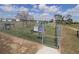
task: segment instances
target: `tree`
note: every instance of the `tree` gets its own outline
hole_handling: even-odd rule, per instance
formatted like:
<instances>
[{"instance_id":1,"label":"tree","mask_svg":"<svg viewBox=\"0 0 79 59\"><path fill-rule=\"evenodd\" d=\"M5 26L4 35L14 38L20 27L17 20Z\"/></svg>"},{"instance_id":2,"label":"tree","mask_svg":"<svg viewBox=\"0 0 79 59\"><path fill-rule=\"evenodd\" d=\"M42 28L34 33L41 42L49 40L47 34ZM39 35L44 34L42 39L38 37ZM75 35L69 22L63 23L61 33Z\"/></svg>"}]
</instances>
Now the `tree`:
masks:
<instances>
[{"instance_id":1,"label":"tree","mask_svg":"<svg viewBox=\"0 0 79 59\"><path fill-rule=\"evenodd\" d=\"M27 27L28 23L27 25L28 17L28 12L24 11L20 11L19 14L18 12L16 17L20 19L23 23L23 27L25 24Z\"/></svg>"},{"instance_id":2,"label":"tree","mask_svg":"<svg viewBox=\"0 0 79 59\"><path fill-rule=\"evenodd\" d=\"M67 15L67 19L66 23L68 24L72 24L73 22L72 16L71 15Z\"/></svg>"},{"instance_id":3,"label":"tree","mask_svg":"<svg viewBox=\"0 0 79 59\"><path fill-rule=\"evenodd\" d=\"M34 21L34 16L33 15L29 15L28 18L28 25L33 26L34 24L33 25Z\"/></svg>"}]
</instances>

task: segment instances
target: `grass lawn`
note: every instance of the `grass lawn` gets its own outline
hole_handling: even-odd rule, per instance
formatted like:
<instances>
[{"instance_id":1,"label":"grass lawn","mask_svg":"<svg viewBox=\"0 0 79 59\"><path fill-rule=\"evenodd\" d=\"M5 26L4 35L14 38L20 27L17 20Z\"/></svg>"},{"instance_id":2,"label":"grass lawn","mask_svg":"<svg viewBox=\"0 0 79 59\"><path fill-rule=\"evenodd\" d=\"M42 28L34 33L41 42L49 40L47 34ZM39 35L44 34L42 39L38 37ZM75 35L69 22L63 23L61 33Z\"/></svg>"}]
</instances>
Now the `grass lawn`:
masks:
<instances>
[{"instance_id":1,"label":"grass lawn","mask_svg":"<svg viewBox=\"0 0 79 59\"><path fill-rule=\"evenodd\" d=\"M16 28L12 30L5 30L4 32L11 34L15 36L16 36L26 39L28 38L28 40L35 41L36 42L41 43L41 38L37 38L39 37L39 34L37 33L32 32L34 33L31 32L31 31L33 27L32 26L30 27L26 27ZM46 28L44 35L44 45L51 47L55 47L55 27L53 23L48 23L50 24L45 24L45 30Z\"/></svg>"},{"instance_id":2,"label":"grass lawn","mask_svg":"<svg viewBox=\"0 0 79 59\"><path fill-rule=\"evenodd\" d=\"M63 27L62 25L62 37L61 50L62 53L71 53L69 54L73 53L71 54L75 53L79 53L79 39L76 35L76 31L72 30L68 28L66 28L68 27L64 25Z\"/></svg>"}]
</instances>

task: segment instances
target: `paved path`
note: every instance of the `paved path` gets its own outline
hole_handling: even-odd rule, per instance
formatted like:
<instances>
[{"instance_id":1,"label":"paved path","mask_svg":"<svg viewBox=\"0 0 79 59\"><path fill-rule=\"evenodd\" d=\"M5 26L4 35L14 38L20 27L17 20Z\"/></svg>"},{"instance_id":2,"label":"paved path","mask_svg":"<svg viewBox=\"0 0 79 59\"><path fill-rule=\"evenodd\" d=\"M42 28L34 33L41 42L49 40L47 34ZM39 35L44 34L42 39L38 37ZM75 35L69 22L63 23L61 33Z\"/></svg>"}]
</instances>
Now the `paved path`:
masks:
<instances>
[{"instance_id":1,"label":"paved path","mask_svg":"<svg viewBox=\"0 0 79 59\"><path fill-rule=\"evenodd\" d=\"M44 46L39 50L38 51L36 54L60 54L58 50L56 49L45 46Z\"/></svg>"}]
</instances>

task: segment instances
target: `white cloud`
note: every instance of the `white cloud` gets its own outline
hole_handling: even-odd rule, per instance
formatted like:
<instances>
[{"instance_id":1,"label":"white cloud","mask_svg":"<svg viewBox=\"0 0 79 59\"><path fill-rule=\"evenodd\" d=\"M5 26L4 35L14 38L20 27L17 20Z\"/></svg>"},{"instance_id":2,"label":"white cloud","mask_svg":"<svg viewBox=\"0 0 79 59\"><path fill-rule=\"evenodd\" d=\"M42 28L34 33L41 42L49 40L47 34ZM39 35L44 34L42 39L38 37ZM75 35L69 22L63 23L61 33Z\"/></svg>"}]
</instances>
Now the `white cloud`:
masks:
<instances>
[{"instance_id":1,"label":"white cloud","mask_svg":"<svg viewBox=\"0 0 79 59\"><path fill-rule=\"evenodd\" d=\"M53 6L49 7L49 10L48 10L50 13L54 13L60 10L59 9L57 6Z\"/></svg>"},{"instance_id":2,"label":"white cloud","mask_svg":"<svg viewBox=\"0 0 79 59\"><path fill-rule=\"evenodd\" d=\"M1 7L0 5L0 9L4 12L17 12L18 11L18 7L14 5L2 5Z\"/></svg>"},{"instance_id":3,"label":"white cloud","mask_svg":"<svg viewBox=\"0 0 79 59\"><path fill-rule=\"evenodd\" d=\"M61 8L54 5L52 6L48 6L44 4L40 4L42 5L39 5L39 9L44 12L51 13L55 13L59 11L60 9Z\"/></svg>"},{"instance_id":4,"label":"white cloud","mask_svg":"<svg viewBox=\"0 0 79 59\"><path fill-rule=\"evenodd\" d=\"M68 14L72 16L74 22L75 21L79 21L79 5L76 5L75 7L65 10L67 11L62 12L62 15L68 15Z\"/></svg>"},{"instance_id":5,"label":"white cloud","mask_svg":"<svg viewBox=\"0 0 79 59\"><path fill-rule=\"evenodd\" d=\"M18 11L24 11L28 12L29 10L29 9L22 6L23 7L18 8Z\"/></svg>"},{"instance_id":6,"label":"white cloud","mask_svg":"<svg viewBox=\"0 0 79 59\"><path fill-rule=\"evenodd\" d=\"M39 12L41 11L38 9L38 5L33 5L33 7L29 10L32 12L40 13Z\"/></svg>"},{"instance_id":7,"label":"white cloud","mask_svg":"<svg viewBox=\"0 0 79 59\"><path fill-rule=\"evenodd\" d=\"M1 7L0 5L0 9L1 9L6 12L10 12L13 11L13 7L10 5L2 5Z\"/></svg>"},{"instance_id":8,"label":"white cloud","mask_svg":"<svg viewBox=\"0 0 79 59\"><path fill-rule=\"evenodd\" d=\"M40 11L40 10L32 8L30 11L33 12L39 13Z\"/></svg>"},{"instance_id":9,"label":"white cloud","mask_svg":"<svg viewBox=\"0 0 79 59\"><path fill-rule=\"evenodd\" d=\"M34 15L36 13L32 12L29 12L29 15Z\"/></svg>"},{"instance_id":10,"label":"white cloud","mask_svg":"<svg viewBox=\"0 0 79 59\"><path fill-rule=\"evenodd\" d=\"M1 7L0 5L0 9L4 11L5 12L12 12L25 11L29 11L29 9L22 6L18 8L17 6L13 5L2 5Z\"/></svg>"},{"instance_id":11,"label":"white cloud","mask_svg":"<svg viewBox=\"0 0 79 59\"><path fill-rule=\"evenodd\" d=\"M79 5L78 4L75 8L75 9L79 9Z\"/></svg>"},{"instance_id":12,"label":"white cloud","mask_svg":"<svg viewBox=\"0 0 79 59\"><path fill-rule=\"evenodd\" d=\"M60 10L55 13L57 14L62 14L62 10L61 12Z\"/></svg>"},{"instance_id":13,"label":"white cloud","mask_svg":"<svg viewBox=\"0 0 79 59\"><path fill-rule=\"evenodd\" d=\"M15 6L17 5L1 5L0 8L0 10L2 10L1 14L0 12L1 16L8 17L15 17L18 12L24 11L24 14L28 14L26 13L30 10L29 9L22 6L20 7Z\"/></svg>"},{"instance_id":14,"label":"white cloud","mask_svg":"<svg viewBox=\"0 0 79 59\"><path fill-rule=\"evenodd\" d=\"M34 10L35 9L39 7L37 5L33 5Z\"/></svg>"},{"instance_id":15,"label":"white cloud","mask_svg":"<svg viewBox=\"0 0 79 59\"><path fill-rule=\"evenodd\" d=\"M48 21L52 19L53 17L54 16L51 17L49 13L45 13L39 14L38 13L33 16L35 16L35 20L37 20Z\"/></svg>"},{"instance_id":16,"label":"white cloud","mask_svg":"<svg viewBox=\"0 0 79 59\"><path fill-rule=\"evenodd\" d=\"M40 4L39 7L40 10L45 11L43 10L48 9L48 7L44 4Z\"/></svg>"},{"instance_id":17,"label":"white cloud","mask_svg":"<svg viewBox=\"0 0 79 59\"><path fill-rule=\"evenodd\" d=\"M79 16L79 5L76 6L76 7L69 9L62 13L64 15L71 14L69 15L75 16Z\"/></svg>"}]
</instances>

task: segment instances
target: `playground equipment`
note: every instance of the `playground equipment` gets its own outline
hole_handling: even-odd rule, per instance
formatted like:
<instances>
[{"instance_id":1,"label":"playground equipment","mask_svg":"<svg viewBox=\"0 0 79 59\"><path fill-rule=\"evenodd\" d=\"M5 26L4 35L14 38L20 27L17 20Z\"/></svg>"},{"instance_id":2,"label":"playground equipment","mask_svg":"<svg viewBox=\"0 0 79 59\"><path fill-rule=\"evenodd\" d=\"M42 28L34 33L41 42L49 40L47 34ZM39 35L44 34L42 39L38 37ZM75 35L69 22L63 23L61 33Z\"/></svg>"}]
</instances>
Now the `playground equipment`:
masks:
<instances>
[{"instance_id":1,"label":"playground equipment","mask_svg":"<svg viewBox=\"0 0 79 59\"><path fill-rule=\"evenodd\" d=\"M33 31L39 33L39 37L40 37L42 41L41 41L43 45L43 43L44 39L43 34L45 30L44 25L45 24L41 21L37 21L37 22L34 27Z\"/></svg>"}]
</instances>

